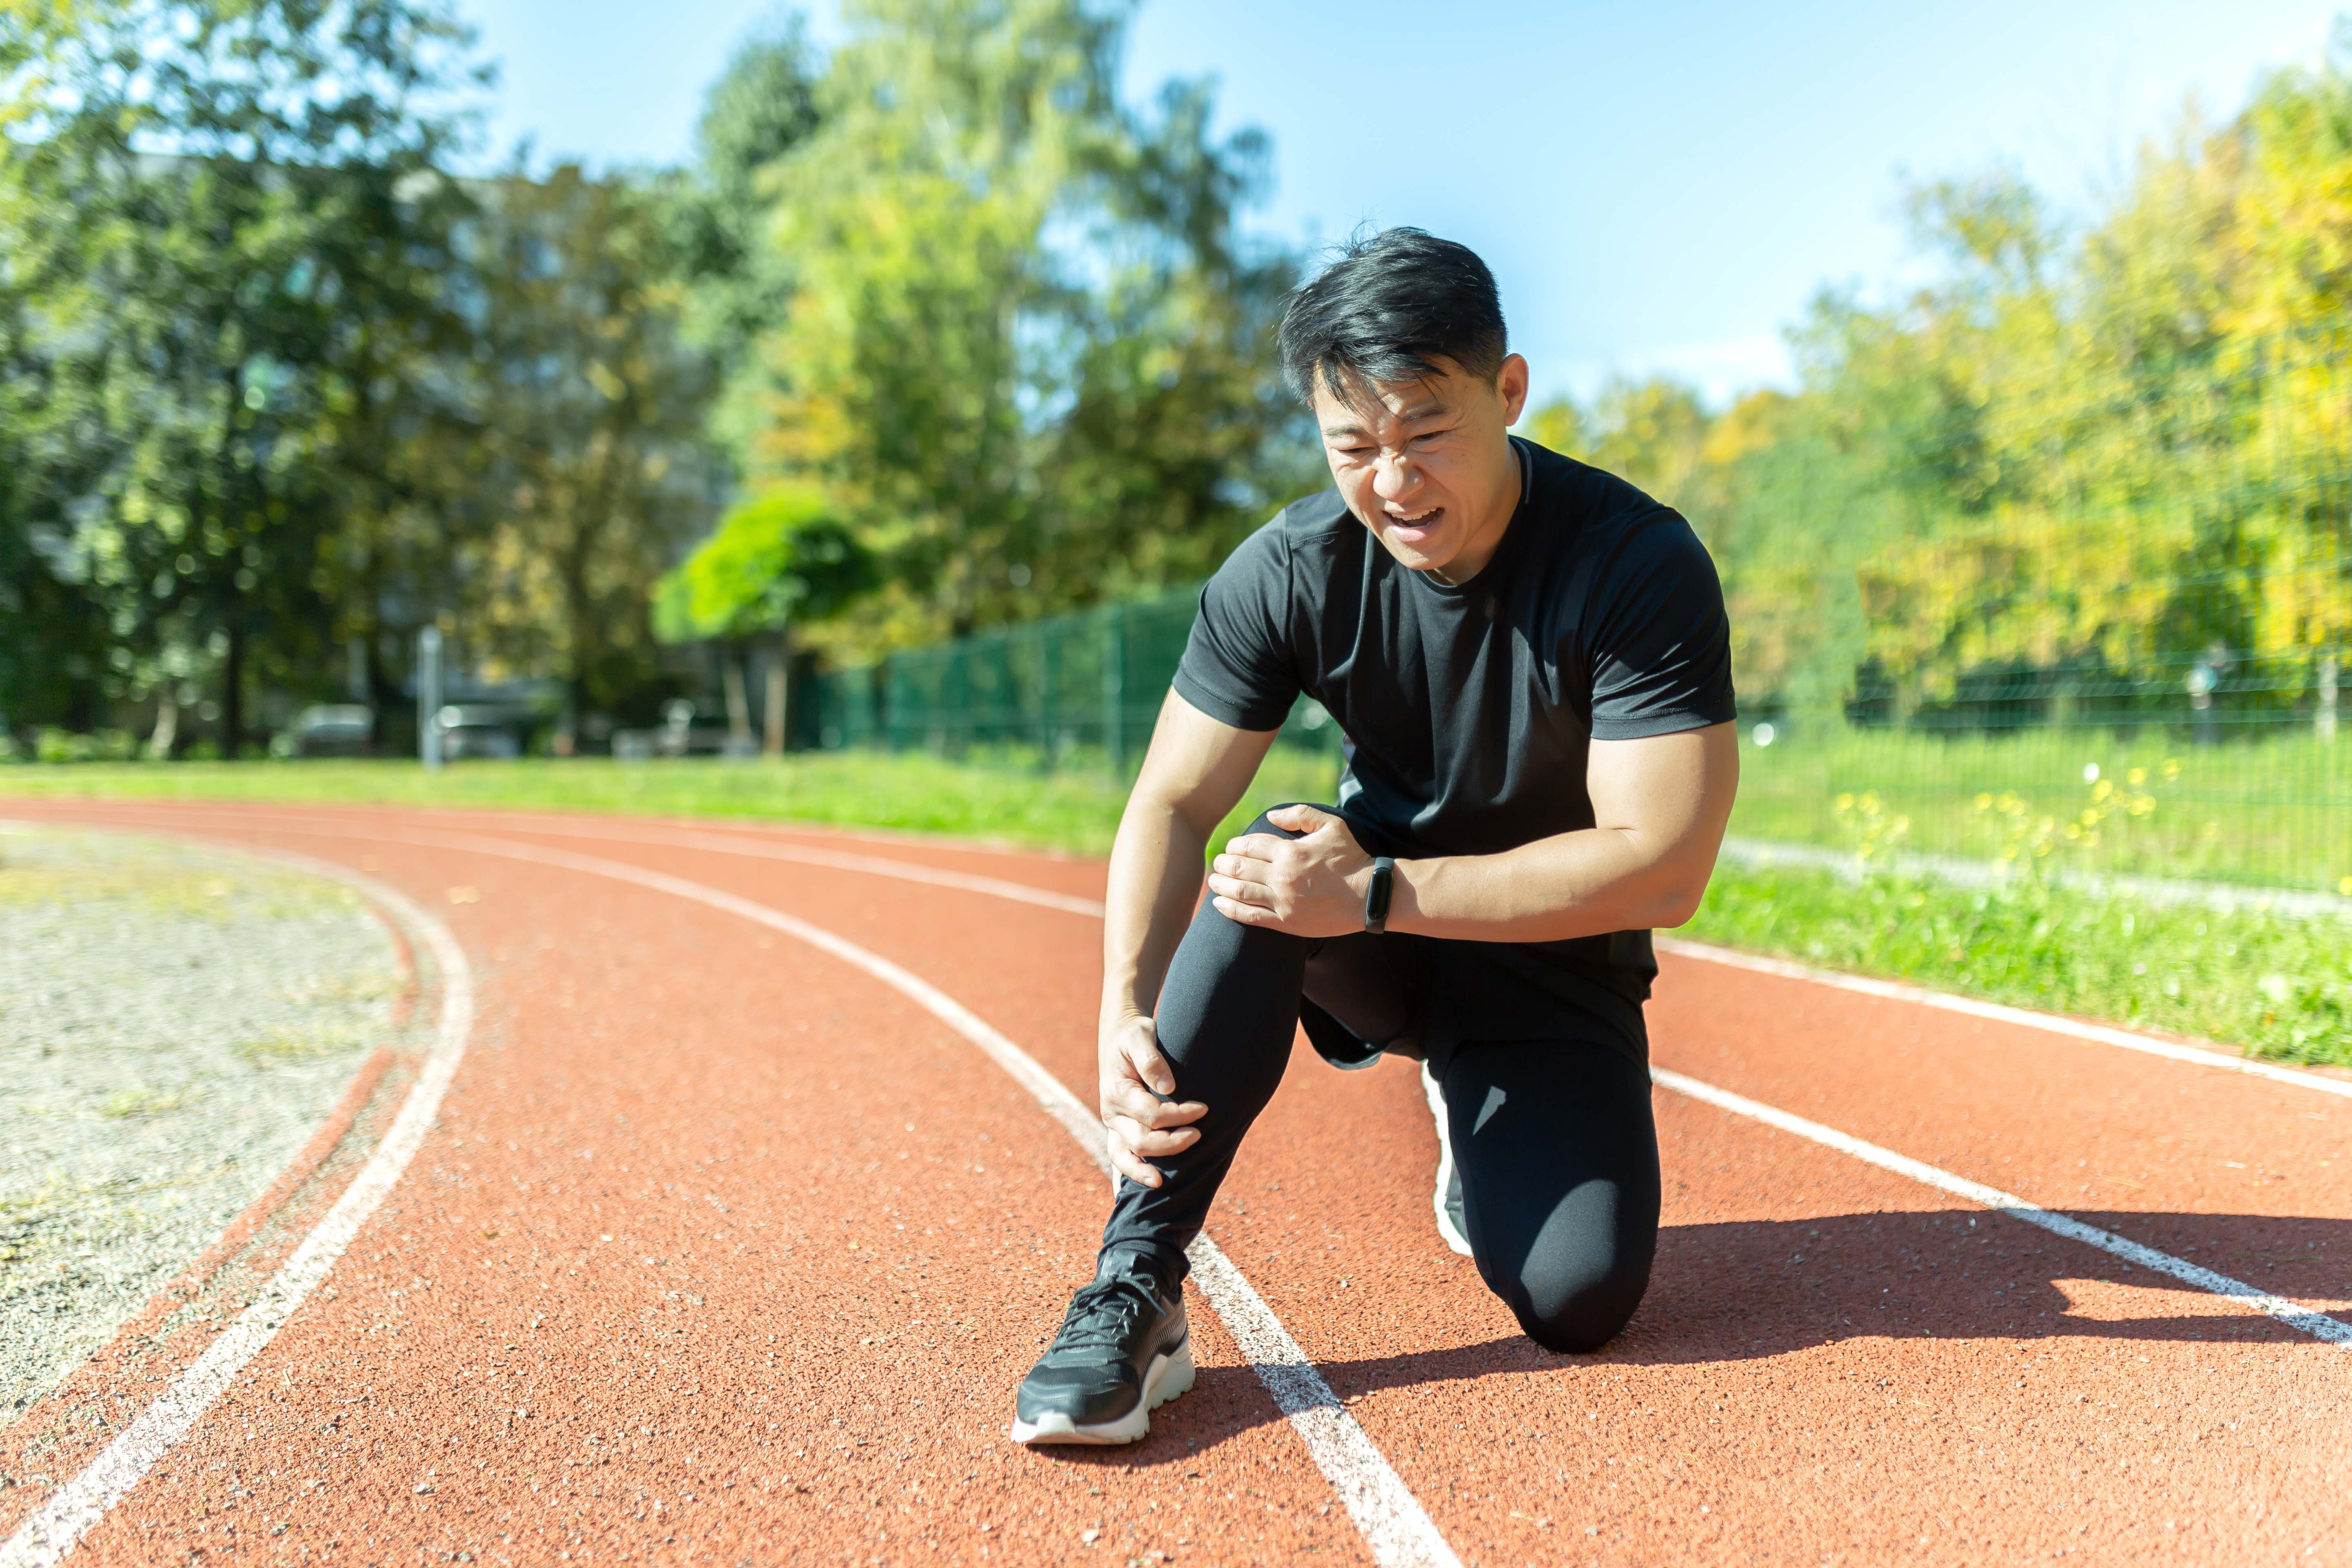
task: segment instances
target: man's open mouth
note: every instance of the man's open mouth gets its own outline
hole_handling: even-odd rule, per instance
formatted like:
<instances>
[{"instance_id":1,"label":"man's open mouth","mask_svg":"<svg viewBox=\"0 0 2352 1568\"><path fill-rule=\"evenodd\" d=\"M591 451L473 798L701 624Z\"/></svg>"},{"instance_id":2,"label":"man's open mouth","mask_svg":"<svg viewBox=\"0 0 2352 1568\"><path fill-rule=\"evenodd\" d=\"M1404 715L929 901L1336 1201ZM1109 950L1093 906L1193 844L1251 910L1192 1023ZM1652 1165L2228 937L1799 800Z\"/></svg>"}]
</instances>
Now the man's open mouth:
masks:
<instances>
[{"instance_id":1,"label":"man's open mouth","mask_svg":"<svg viewBox=\"0 0 2352 1568\"><path fill-rule=\"evenodd\" d=\"M1433 506L1417 512L1402 514L1391 510L1385 514L1390 524L1394 528L1417 531L1424 531L1436 524L1442 517L1444 510L1443 506Z\"/></svg>"}]
</instances>

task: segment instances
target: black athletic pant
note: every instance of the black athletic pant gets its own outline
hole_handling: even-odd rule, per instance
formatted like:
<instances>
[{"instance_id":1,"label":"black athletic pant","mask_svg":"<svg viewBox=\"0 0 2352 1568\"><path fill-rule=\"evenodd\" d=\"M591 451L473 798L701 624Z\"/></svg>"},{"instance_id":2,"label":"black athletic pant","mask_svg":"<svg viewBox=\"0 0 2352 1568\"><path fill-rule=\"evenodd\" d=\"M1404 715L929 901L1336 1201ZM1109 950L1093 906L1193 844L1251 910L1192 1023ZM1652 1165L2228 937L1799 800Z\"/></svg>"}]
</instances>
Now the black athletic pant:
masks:
<instances>
[{"instance_id":1,"label":"black athletic pant","mask_svg":"<svg viewBox=\"0 0 2352 1568\"><path fill-rule=\"evenodd\" d=\"M1466 1209L1466 1230L1480 1273L1532 1338L1555 1350L1591 1351L1607 1342L1630 1318L1647 1286L1660 1212L1660 1173L1646 1069L1627 1052L1596 1039L1556 1038L1522 1041L1470 1041L1442 1053L1441 1079ZM1204 900L1173 959L1157 1009L1158 1042L1175 1076L1175 1099L1205 1102L1200 1140L1178 1154L1151 1162L1165 1178L1156 1190L1121 1177L1104 1239L1104 1259L1133 1258L1172 1281L1185 1274L1184 1249L1197 1235L1244 1137L1276 1089L1289 1058L1302 994L1366 1043L1411 1047L1419 1016L1425 938L1366 932L1315 941L1233 922ZM1288 834L1260 818L1249 831Z\"/></svg>"}]
</instances>

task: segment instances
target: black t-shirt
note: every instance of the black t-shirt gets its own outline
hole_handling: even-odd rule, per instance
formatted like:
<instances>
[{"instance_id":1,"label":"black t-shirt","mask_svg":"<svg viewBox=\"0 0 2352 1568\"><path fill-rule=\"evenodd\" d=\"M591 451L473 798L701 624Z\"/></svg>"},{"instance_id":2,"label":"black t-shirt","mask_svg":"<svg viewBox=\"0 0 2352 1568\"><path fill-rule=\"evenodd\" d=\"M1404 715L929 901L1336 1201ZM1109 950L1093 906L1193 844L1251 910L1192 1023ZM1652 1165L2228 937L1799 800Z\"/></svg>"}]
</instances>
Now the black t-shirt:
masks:
<instances>
[{"instance_id":1,"label":"black t-shirt","mask_svg":"<svg viewBox=\"0 0 2352 1568\"><path fill-rule=\"evenodd\" d=\"M1337 803L1368 848L1405 858L1492 853L1595 824L1585 780L1589 741L1643 738L1715 725L1735 718L1727 615L1715 567L1685 520L1623 480L1514 437L1522 465L1522 500L1493 558L1471 581L1450 587L1398 563L1331 489L1292 504L1234 552L1207 585L1173 686L1208 716L1249 731L1278 728L1303 690L1328 710L1352 745ZM1539 943L1468 943L1559 999L1585 999L1591 981L1638 1005L1654 971L1646 931ZM1507 1021L1464 1019L1464 1038L1488 1037Z\"/></svg>"}]
</instances>

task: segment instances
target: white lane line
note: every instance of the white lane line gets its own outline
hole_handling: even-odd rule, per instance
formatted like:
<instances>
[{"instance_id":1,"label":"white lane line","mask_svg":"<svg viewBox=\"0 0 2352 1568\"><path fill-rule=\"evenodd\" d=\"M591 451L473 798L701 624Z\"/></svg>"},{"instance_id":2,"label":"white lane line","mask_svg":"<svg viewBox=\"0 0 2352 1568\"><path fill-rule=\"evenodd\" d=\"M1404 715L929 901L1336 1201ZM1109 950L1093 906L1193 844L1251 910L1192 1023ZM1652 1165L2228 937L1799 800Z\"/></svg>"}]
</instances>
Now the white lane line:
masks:
<instances>
[{"instance_id":1,"label":"white lane line","mask_svg":"<svg viewBox=\"0 0 2352 1568\"><path fill-rule=\"evenodd\" d=\"M468 1041L474 1012L472 978L464 953L446 928L402 894L368 877L307 858L233 846L238 852L343 882L397 912L425 942L441 972L443 1000L437 1040L383 1142L341 1196L233 1323L87 1468L52 1496L0 1546L0 1568L53 1568L148 1472L269 1342L319 1284L401 1177L432 1124Z\"/></svg>"},{"instance_id":2,"label":"white lane line","mask_svg":"<svg viewBox=\"0 0 2352 1568\"><path fill-rule=\"evenodd\" d=\"M2345 1349L2352 1350L2352 1324L2064 1215L1825 1126L1686 1076L1653 1066L1652 1078L1659 1086L1780 1130L2063 1237L2240 1303L2302 1331Z\"/></svg>"},{"instance_id":3,"label":"white lane line","mask_svg":"<svg viewBox=\"0 0 2352 1568\"><path fill-rule=\"evenodd\" d=\"M1818 970L1790 962L1677 939L1659 937L1654 941L1661 952L1709 963L1811 983L1875 997L1902 1001L2133 1050L2173 1060L2259 1077L2308 1089L2352 1098L2352 1079L2340 1079L2229 1054L2225 1051L2180 1044L2126 1030L1951 994L1916 986Z\"/></svg>"},{"instance_id":4,"label":"white lane line","mask_svg":"<svg viewBox=\"0 0 2352 1568\"><path fill-rule=\"evenodd\" d=\"M640 831L533 826L510 829L552 836L634 842L653 846L698 849L840 869L974 892L1098 919L1106 913L1102 901L1055 892L1005 879L924 866L884 858L676 829L665 834Z\"/></svg>"},{"instance_id":5,"label":"white lane line","mask_svg":"<svg viewBox=\"0 0 2352 1568\"><path fill-rule=\"evenodd\" d=\"M1209 1237L1202 1234L1189 1249L1196 1280L1342 1502L1381 1568L1460 1568L1459 1561L1423 1508L1272 1310ZM382 835L320 827L310 830L339 837L382 838L522 860L628 882L700 903L773 929L830 953L899 991L976 1046L1036 1098L1038 1104L1064 1126L1108 1175L1101 1122L1067 1088L1013 1042L921 976L824 928L722 889L621 862L511 841L426 831Z\"/></svg>"},{"instance_id":6,"label":"white lane line","mask_svg":"<svg viewBox=\"0 0 2352 1568\"><path fill-rule=\"evenodd\" d=\"M483 831L503 831L694 849L828 868L979 893L1100 920L1107 912L1101 900L1065 894L1012 880L875 856L809 847L747 836L700 831L686 825L653 824L649 829L623 822L583 824L580 819L518 812L473 812L467 827ZM268 821L316 830L323 820L320 814L240 811L198 805L188 809L246 823Z\"/></svg>"}]
</instances>

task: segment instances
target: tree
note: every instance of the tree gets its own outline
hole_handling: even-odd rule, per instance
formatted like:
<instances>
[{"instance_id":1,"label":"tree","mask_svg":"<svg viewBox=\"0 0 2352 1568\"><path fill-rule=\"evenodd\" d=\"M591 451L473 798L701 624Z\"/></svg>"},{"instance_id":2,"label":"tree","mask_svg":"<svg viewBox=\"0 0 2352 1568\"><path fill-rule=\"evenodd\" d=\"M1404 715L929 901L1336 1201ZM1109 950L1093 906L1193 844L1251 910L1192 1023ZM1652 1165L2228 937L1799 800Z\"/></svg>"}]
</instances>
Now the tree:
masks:
<instances>
[{"instance_id":1,"label":"tree","mask_svg":"<svg viewBox=\"0 0 2352 1568\"><path fill-rule=\"evenodd\" d=\"M569 692L560 736L572 736L582 718L644 700L654 684L656 650L649 614L655 584L709 523L722 478L702 437L717 380L709 358L685 340L680 317L685 297L662 194L645 181L592 177L566 164L539 181L514 174L494 182L483 197L484 218L467 250L480 288L475 374L483 411L473 479L488 514L464 558L462 613L472 649L503 670L554 670Z\"/></svg>"},{"instance_id":2,"label":"tree","mask_svg":"<svg viewBox=\"0 0 2352 1568\"><path fill-rule=\"evenodd\" d=\"M1150 120L1128 112L1118 93L1120 23L1076 0L863 0L818 86L816 127L772 168L776 220L765 240L793 279L790 308L733 376L725 426L745 476L822 482L885 568L886 586L829 636L835 647L866 650L1090 600L1108 591L1200 569L1302 475L1297 417L1275 384L1269 327L1292 273L1286 258L1254 256L1234 237L1232 214L1256 189L1263 139L1209 140L1206 89L1173 88Z\"/></svg>"},{"instance_id":3,"label":"tree","mask_svg":"<svg viewBox=\"0 0 2352 1568\"><path fill-rule=\"evenodd\" d=\"M796 17L776 35L753 39L740 48L706 97L692 166L667 184L678 266L692 286L687 307L689 336L718 356L723 375L739 374L753 342L780 324L789 306L793 279L789 256L769 241L779 217L779 167L818 125L817 68Z\"/></svg>"},{"instance_id":4,"label":"tree","mask_svg":"<svg viewBox=\"0 0 2352 1568\"><path fill-rule=\"evenodd\" d=\"M793 634L798 627L836 616L877 584L877 563L819 490L788 485L772 489L738 506L679 566L663 579L656 597L656 630L667 642L718 639L728 645L726 675L730 726L739 738L748 738L748 710L738 644L759 636L773 639L766 696L764 751L780 755L785 746L788 685Z\"/></svg>"},{"instance_id":5,"label":"tree","mask_svg":"<svg viewBox=\"0 0 2352 1568\"><path fill-rule=\"evenodd\" d=\"M114 686L161 688L167 706L179 682L208 674L216 684L221 750L233 756L243 742L257 659L286 670L322 654L330 543L365 489L344 483L333 416L336 399L375 377L360 342L414 305L415 289L385 279L429 247L446 205L413 198L464 128L442 105L466 81L467 33L432 0L131 0L80 7L11 7L1 46L0 234L26 332L9 369L26 454L13 501L20 527L58 542L47 553L105 617Z\"/></svg>"}]
</instances>

